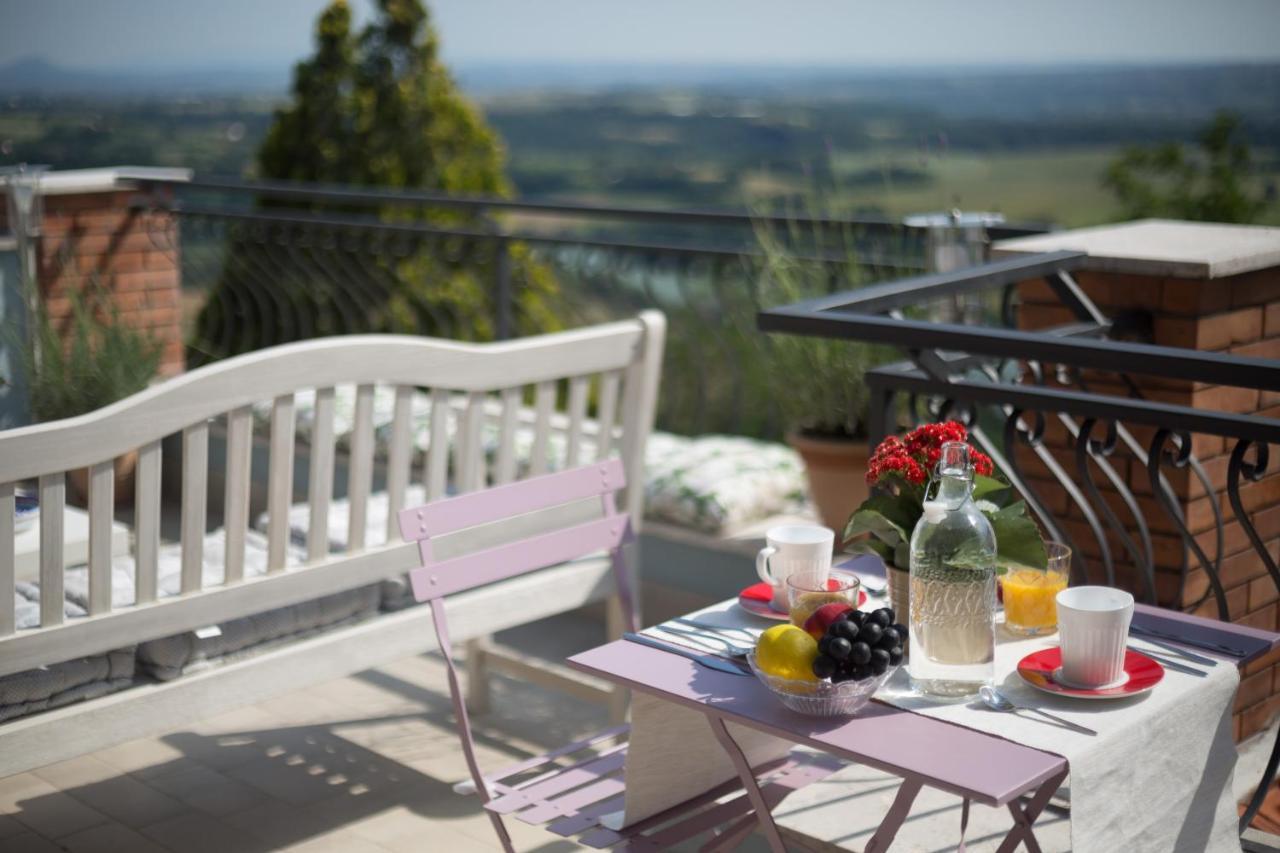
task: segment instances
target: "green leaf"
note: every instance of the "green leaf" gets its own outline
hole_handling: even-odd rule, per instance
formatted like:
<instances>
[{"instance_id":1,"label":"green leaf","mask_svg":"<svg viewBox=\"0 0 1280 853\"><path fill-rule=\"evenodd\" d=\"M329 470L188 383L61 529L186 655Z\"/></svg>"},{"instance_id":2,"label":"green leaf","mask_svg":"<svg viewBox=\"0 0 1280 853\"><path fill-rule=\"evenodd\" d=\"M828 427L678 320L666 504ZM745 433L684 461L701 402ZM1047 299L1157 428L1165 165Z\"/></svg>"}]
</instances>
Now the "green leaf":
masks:
<instances>
[{"instance_id":1,"label":"green leaf","mask_svg":"<svg viewBox=\"0 0 1280 853\"><path fill-rule=\"evenodd\" d=\"M1036 524L1022 512L1024 505L1020 502L989 516L997 541L997 556L1001 563L1014 563L1043 569L1047 562L1047 558L1040 532Z\"/></svg>"},{"instance_id":2,"label":"green leaf","mask_svg":"<svg viewBox=\"0 0 1280 853\"><path fill-rule=\"evenodd\" d=\"M844 531L844 541L847 542L854 537L864 534L868 534L891 547L898 542L902 541L902 530L878 511L870 509L861 509L851 517Z\"/></svg>"},{"instance_id":3,"label":"green leaf","mask_svg":"<svg viewBox=\"0 0 1280 853\"><path fill-rule=\"evenodd\" d=\"M913 499L905 495L892 495L879 493L868 498L850 518L843 533L845 541L860 534L869 533L890 545L909 540L911 533L920 514Z\"/></svg>"},{"instance_id":4,"label":"green leaf","mask_svg":"<svg viewBox=\"0 0 1280 853\"><path fill-rule=\"evenodd\" d=\"M893 563L894 548L886 543L870 536L869 538L855 540L848 545L849 550L859 554L874 554L878 556L886 563Z\"/></svg>"},{"instance_id":5,"label":"green leaf","mask_svg":"<svg viewBox=\"0 0 1280 853\"><path fill-rule=\"evenodd\" d=\"M998 506L1003 506L1013 494L1012 486L998 479L981 475L976 475L973 496L974 500L986 500Z\"/></svg>"}]
</instances>

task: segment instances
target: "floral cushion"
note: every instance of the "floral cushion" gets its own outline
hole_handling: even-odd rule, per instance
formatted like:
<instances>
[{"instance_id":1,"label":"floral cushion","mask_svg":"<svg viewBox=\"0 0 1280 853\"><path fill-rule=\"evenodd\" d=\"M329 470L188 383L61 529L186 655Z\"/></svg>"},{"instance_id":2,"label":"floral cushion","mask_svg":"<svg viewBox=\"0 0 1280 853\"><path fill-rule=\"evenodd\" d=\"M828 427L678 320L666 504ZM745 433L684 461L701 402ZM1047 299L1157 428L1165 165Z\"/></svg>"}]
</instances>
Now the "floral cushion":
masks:
<instances>
[{"instance_id":1,"label":"floral cushion","mask_svg":"<svg viewBox=\"0 0 1280 853\"><path fill-rule=\"evenodd\" d=\"M777 514L803 512L806 506L806 478L798 453L784 445L735 436L709 435L692 439L656 432L650 438L646 455L646 516L715 535Z\"/></svg>"}]
</instances>

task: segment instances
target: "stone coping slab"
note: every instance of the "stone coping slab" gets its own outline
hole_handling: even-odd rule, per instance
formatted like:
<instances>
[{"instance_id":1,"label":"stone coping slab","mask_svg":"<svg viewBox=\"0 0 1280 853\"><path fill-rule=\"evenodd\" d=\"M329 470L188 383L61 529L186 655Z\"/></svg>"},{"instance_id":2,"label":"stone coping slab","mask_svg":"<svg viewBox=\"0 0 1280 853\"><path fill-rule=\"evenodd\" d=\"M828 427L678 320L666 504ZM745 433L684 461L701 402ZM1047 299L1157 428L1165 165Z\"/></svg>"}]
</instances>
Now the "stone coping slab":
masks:
<instances>
[{"instance_id":1,"label":"stone coping slab","mask_svg":"<svg viewBox=\"0 0 1280 853\"><path fill-rule=\"evenodd\" d=\"M1220 278L1280 265L1280 227L1191 222L1151 219L1125 223L1084 228L998 241L993 246L992 255L997 257L1062 250L1084 251L1090 255L1085 268L1093 271L1194 279Z\"/></svg>"}]
</instances>

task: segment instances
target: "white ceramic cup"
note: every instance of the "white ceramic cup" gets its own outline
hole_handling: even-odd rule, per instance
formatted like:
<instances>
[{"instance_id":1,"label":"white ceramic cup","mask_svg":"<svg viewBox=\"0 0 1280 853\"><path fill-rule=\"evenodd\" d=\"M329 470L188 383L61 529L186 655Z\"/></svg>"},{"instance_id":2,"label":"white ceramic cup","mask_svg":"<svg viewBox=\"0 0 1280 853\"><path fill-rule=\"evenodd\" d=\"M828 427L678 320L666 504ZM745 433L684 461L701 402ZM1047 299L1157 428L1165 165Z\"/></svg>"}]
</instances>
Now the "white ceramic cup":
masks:
<instances>
[{"instance_id":1,"label":"white ceramic cup","mask_svg":"<svg viewBox=\"0 0 1280 853\"><path fill-rule=\"evenodd\" d=\"M1104 586L1082 586L1063 589L1056 596L1062 660L1061 679L1073 687L1097 687L1119 681L1122 677L1129 628L1134 608L1134 599L1131 593Z\"/></svg>"},{"instance_id":2,"label":"white ceramic cup","mask_svg":"<svg viewBox=\"0 0 1280 853\"><path fill-rule=\"evenodd\" d=\"M766 532L766 546L757 553L756 566L759 578L773 587L772 607L781 612L788 612L786 581L792 574L800 572L814 572L824 576L829 575L834 547L834 534L831 529L816 525L784 525L771 528Z\"/></svg>"}]
</instances>

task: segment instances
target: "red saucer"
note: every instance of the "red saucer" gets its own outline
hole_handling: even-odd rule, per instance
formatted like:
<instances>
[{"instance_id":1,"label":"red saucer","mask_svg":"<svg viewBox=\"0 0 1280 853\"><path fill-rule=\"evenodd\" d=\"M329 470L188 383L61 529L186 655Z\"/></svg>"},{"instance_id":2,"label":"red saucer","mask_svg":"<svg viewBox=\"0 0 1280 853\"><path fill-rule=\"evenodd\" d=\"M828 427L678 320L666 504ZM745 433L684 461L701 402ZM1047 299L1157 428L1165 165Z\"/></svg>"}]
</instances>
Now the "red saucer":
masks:
<instances>
[{"instance_id":1,"label":"red saucer","mask_svg":"<svg viewBox=\"0 0 1280 853\"><path fill-rule=\"evenodd\" d=\"M739 594L738 601L739 606L751 613L762 617L779 621L786 621L790 618L787 613L775 610L771 605L773 594L773 586L767 583L761 582L743 589ZM867 591L859 589L858 606L861 607L867 600Z\"/></svg>"},{"instance_id":2,"label":"red saucer","mask_svg":"<svg viewBox=\"0 0 1280 853\"><path fill-rule=\"evenodd\" d=\"M1056 674L1061 666L1061 655L1059 646L1028 654L1018 663L1017 672L1032 687L1053 694L1085 699L1107 699L1124 698L1142 694L1152 689L1163 678L1164 668L1157 662L1146 656L1131 650L1126 650L1124 664L1125 679L1119 684L1098 688L1082 688L1070 686L1056 679Z\"/></svg>"}]
</instances>

